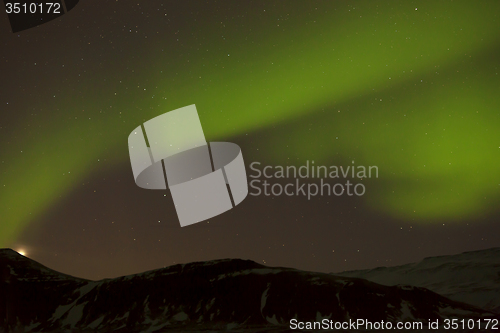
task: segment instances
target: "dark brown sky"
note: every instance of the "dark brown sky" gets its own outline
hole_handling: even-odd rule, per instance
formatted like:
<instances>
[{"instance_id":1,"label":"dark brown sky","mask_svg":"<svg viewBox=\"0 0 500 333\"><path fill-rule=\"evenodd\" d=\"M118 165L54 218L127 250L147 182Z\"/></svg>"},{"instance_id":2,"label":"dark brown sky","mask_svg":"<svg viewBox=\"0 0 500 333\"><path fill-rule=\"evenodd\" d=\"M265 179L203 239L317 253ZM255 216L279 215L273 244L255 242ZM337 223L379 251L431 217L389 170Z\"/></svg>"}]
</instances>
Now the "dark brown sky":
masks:
<instances>
[{"instance_id":1,"label":"dark brown sky","mask_svg":"<svg viewBox=\"0 0 500 333\"><path fill-rule=\"evenodd\" d=\"M300 165L316 159L327 165L350 165L351 160L367 161L368 152L358 147L381 136L363 124L382 121L390 143L379 147L381 158L399 157L392 149L401 143L416 153L420 121L412 118L403 124L403 111L393 105L441 99L432 94L438 83L470 79L470 87L482 82L482 76L457 77L457 66L485 71L491 90L484 98L498 104L497 58L498 43L488 52L471 44L473 59L463 52L447 62L438 57L422 66L420 58L408 67L420 71L415 76L399 78L398 85L369 83L366 88L344 92L330 101L315 102L314 92L326 89L303 75L301 69L334 66L334 56L315 57L344 43L354 51L338 55L355 68L363 65L362 52L350 43L352 35L373 30L374 36L378 27L350 16L352 11L364 9L368 22L385 19L361 1L358 8L348 3L300 2L187 2L159 1L139 5L121 1L85 1L61 18L29 30L12 34L6 16L0 15L0 71L4 89L0 89L0 141L2 149L0 189L3 200L0 224L23 226L1 245L25 251L29 257L61 272L89 279L114 277L181 263L222 258L244 258L268 265L331 272L409 263L427 257L500 246L498 189L486 191L478 213L413 218L376 206L377 196L397 188L418 189L414 202L425 205L418 196L424 183L448 187L452 191L483 193L466 185L457 189L454 184L466 184L482 173L488 174L494 167L451 176L451 184L439 177L424 179L411 173L413 163L433 168L443 157L437 154L429 160L407 159L408 170L380 168L381 179L365 180L366 195L349 197L248 196L238 207L209 220L181 229L169 191L148 191L135 186L128 157L127 136L132 129L152 117L188 104L197 104L207 141L230 141L240 145L249 175L249 164L257 160L264 165L289 164ZM271 79L289 89L283 101L305 91L313 93L297 106L245 112L245 105L257 101L264 109L281 90L258 87ZM312 44L318 51L301 51L300 41L307 41L317 22L326 25L330 13L343 30L323 44ZM261 78L281 61L296 61L288 71ZM374 102L390 101L382 112L361 109ZM388 6L403 19L417 9ZM325 114L334 116L339 129L325 127ZM232 99L241 98L242 109L230 109ZM213 90L222 94L206 97L212 83L221 85ZM243 72L247 83L231 86ZM380 55L373 64L392 63ZM444 118L448 131L458 124ZM397 201L392 211L407 209ZM317 71L318 82L326 82L323 73ZM252 89L256 92L247 99L240 97ZM450 99L465 93L457 90L450 93ZM485 136L497 150L500 143ZM236 60L231 59L248 50L253 51ZM465 163L468 157L466 152L457 159ZM488 116L500 119L498 110ZM275 53L274 44L279 44L282 50ZM403 175L416 181L406 183ZM359 85L365 86L361 72ZM208 81L199 83L207 73ZM415 139L402 139L411 134Z\"/></svg>"}]
</instances>

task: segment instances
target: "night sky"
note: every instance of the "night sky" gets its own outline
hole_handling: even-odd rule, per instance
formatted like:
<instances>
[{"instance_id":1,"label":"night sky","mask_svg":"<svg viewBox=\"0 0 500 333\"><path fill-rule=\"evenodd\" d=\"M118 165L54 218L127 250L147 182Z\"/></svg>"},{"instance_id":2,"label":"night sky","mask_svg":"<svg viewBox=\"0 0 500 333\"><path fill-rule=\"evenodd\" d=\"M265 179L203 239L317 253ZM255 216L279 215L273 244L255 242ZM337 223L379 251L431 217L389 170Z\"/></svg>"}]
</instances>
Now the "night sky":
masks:
<instances>
[{"instance_id":1,"label":"night sky","mask_svg":"<svg viewBox=\"0 0 500 333\"><path fill-rule=\"evenodd\" d=\"M10 247L55 270L83 278L96 279L121 276L180 263L223 258L250 259L266 265L330 272L403 264L429 257L500 246L500 2L496 1L355 1L99 1L83 1L59 19L13 34L6 15L0 15L0 247ZM255 173L249 167L252 162L273 166L302 166L307 162L328 166L378 166L379 178L351 179L367 187L363 196L248 196L238 207L208 220L181 229L169 190L144 190L135 185L129 160L127 138L131 131L145 121L172 110L195 103L207 141L227 141L240 145L250 181ZM283 185L296 179L269 179ZM320 179L299 179L303 182L318 183ZM346 179L324 179L331 184Z\"/></svg>"}]
</instances>

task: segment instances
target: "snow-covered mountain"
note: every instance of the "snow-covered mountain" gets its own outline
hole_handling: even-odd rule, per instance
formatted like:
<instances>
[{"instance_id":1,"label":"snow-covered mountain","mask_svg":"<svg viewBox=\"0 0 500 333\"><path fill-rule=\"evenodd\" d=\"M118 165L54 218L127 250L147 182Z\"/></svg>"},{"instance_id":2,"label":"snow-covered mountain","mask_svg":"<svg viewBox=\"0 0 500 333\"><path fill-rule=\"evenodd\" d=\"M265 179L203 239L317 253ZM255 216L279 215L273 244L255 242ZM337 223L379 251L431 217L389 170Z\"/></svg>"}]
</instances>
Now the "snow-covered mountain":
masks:
<instances>
[{"instance_id":1,"label":"snow-covered mountain","mask_svg":"<svg viewBox=\"0 0 500 333\"><path fill-rule=\"evenodd\" d=\"M342 273L331 273L338 276L363 278L373 282L389 286L401 284L426 288L454 300L471 304L500 314L500 248L489 249L459 254L426 258L419 262L393 267L381 267L373 269L341 272Z\"/></svg>"},{"instance_id":2,"label":"snow-covered mountain","mask_svg":"<svg viewBox=\"0 0 500 333\"><path fill-rule=\"evenodd\" d=\"M360 318L371 321L427 321L431 319L456 318L492 318L492 313L466 304L450 300L424 288L405 286L386 286L358 278L344 277L285 268L267 267L248 260L230 259L176 265L139 274L98 281L83 280L55 272L9 249L2 249L0 255L0 332L164 332L223 331L268 332L289 331L291 318L301 321L320 321L325 318L337 322Z\"/></svg>"}]
</instances>

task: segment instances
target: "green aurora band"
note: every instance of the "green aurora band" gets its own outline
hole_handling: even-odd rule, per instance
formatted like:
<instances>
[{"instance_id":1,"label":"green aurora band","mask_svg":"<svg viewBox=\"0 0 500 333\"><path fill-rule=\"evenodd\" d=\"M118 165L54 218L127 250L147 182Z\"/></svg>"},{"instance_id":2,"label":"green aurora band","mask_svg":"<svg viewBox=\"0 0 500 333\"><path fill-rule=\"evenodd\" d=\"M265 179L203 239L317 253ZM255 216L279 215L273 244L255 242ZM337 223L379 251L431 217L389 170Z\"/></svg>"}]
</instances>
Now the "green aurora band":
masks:
<instances>
[{"instance_id":1,"label":"green aurora band","mask_svg":"<svg viewBox=\"0 0 500 333\"><path fill-rule=\"evenodd\" d=\"M196 103L207 139L214 141L258 131L266 131L266 139L254 144L264 148L270 162L284 163L288 160L315 160L319 163L348 164L355 159L357 165L378 165L380 172L380 179L368 181L366 201L369 205L391 216L422 221L453 221L485 215L496 209L500 191L500 80L498 59L500 52L500 2L444 2L420 1L418 11L399 2L379 4L364 2L350 12L334 2L323 4L332 8L326 13L317 14L313 19L300 17L300 8L296 10L297 21L283 22L281 27L271 30L271 20L243 22L254 28L244 40L236 22L233 29L227 29L225 42L215 38L210 28L200 30L197 40L165 55L160 46L151 44L135 58L142 61L136 65L134 73L125 73L118 67L112 68L113 56L106 59L117 80L104 82L111 74L104 70L93 74L74 89L57 84L63 97L39 107L51 114L40 118L36 127L27 128L22 121L1 137L0 247L9 246L27 225L97 170L102 171L97 159L112 161L109 165L128 162L112 148L127 145L127 134L141 122L182 106ZM139 83L149 86L147 90L135 88ZM17 143L8 145L14 132ZM192 52L187 62L186 49ZM168 77L159 71L169 71Z\"/></svg>"}]
</instances>

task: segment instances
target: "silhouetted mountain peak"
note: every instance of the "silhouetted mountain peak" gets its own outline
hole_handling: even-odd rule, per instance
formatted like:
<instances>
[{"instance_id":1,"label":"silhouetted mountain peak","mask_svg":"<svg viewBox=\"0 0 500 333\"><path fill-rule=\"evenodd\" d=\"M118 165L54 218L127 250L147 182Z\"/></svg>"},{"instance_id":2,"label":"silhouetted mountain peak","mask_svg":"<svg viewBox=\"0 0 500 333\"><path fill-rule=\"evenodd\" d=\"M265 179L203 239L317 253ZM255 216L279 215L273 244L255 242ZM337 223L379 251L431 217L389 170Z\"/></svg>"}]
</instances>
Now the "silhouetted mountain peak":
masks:
<instances>
[{"instance_id":1,"label":"silhouetted mountain peak","mask_svg":"<svg viewBox=\"0 0 500 333\"><path fill-rule=\"evenodd\" d=\"M0 249L0 281L10 281L14 276L17 281L23 280L25 281L34 280L38 281L41 280L50 280L54 281L59 280L72 280L85 281L85 279L79 279L53 270L9 248Z\"/></svg>"},{"instance_id":2,"label":"silhouetted mountain peak","mask_svg":"<svg viewBox=\"0 0 500 333\"><path fill-rule=\"evenodd\" d=\"M3 258L8 258L13 259L21 257L27 258L10 248L1 248L0 251L0 259Z\"/></svg>"}]
</instances>

